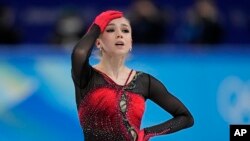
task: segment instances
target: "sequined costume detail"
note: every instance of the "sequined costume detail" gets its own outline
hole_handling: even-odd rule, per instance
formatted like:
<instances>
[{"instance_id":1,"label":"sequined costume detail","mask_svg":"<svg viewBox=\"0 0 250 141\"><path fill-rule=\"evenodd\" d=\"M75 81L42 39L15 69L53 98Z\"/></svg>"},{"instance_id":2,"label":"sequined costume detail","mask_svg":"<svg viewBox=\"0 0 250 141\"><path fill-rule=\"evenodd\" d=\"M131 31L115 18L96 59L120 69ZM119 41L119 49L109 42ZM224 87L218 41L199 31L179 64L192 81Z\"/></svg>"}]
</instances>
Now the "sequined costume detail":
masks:
<instances>
[{"instance_id":1,"label":"sequined costume detail","mask_svg":"<svg viewBox=\"0 0 250 141\"><path fill-rule=\"evenodd\" d=\"M104 84L95 86L91 86L92 90L84 97L79 106L79 118L85 134L85 139L92 140L103 141L107 140L108 141L116 140L127 141L135 141L137 138L137 133L139 130L141 118L143 114L144 108L144 98L137 94L133 93L127 91L124 86L119 86L115 84L105 75L101 73L94 69L92 70L97 73L99 77L104 77L102 82L106 81L106 85ZM135 111L137 114L130 113ZM136 106L139 104L140 102L140 106ZM138 75L139 73L135 74Z\"/></svg>"}]
</instances>

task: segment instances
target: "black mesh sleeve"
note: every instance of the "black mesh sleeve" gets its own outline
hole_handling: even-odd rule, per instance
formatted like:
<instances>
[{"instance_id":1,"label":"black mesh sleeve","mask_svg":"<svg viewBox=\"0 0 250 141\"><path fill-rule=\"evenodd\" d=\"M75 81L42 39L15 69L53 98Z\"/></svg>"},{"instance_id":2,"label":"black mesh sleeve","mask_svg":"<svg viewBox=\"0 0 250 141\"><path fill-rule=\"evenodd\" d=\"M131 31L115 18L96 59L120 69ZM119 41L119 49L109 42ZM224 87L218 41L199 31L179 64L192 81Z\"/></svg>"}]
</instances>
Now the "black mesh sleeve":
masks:
<instances>
[{"instance_id":1,"label":"black mesh sleeve","mask_svg":"<svg viewBox=\"0 0 250 141\"><path fill-rule=\"evenodd\" d=\"M72 65L72 76L74 83L78 85L80 88L85 86L89 79L90 75L91 71L90 73L91 68L89 62L89 57L91 54L92 49L95 42L100 33L100 28L96 25L95 24L91 27L90 31L85 34L82 38L76 45L73 50L71 57Z\"/></svg>"},{"instance_id":2,"label":"black mesh sleeve","mask_svg":"<svg viewBox=\"0 0 250 141\"><path fill-rule=\"evenodd\" d=\"M149 77L149 91L148 98L154 102L162 108L173 116L173 118L166 121L160 124L150 127L144 129L145 137L145 138L149 138L153 136L159 135L172 133L191 126L195 123L194 122L193 117L189 111L180 100L168 92L168 91L165 87L161 82L150 75L148 75Z\"/></svg>"}]
</instances>

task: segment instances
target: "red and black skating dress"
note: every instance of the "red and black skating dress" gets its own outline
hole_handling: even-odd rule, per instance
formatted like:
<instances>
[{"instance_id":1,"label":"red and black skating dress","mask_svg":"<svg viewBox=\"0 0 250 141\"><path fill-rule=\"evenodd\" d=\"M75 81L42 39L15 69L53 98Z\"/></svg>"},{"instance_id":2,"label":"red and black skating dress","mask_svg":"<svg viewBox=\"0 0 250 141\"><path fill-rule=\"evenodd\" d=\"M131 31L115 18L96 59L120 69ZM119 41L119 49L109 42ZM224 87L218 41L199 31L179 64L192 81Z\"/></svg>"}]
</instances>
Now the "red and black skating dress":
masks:
<instances>
[{"instance_id":1,"label":"red and black skating dress","mask_svg":"<svg viewBox=\"0 0 250 141\"><path fill-rule=\"evenodd\" d=\"M149 74L143 72L137 71L132 80L123 85L118 85L110 78L105 74L93 68L89 63L89 59L94 43L100 32L99 26L94 25L91 29L75 47L72 54L72 76L75 88L76 100L80 123L82 127L85 141L137 141L140 130L144 130L144 140L147 141L151 137L158 135L167 134L192 126L193 122L193 118L188 110L178 99L168 92L162 83ZM163 123L150 127L140 129L141 122L145 107L145 102L148 98L151 100L173 116L173 118L168 120ZM127 80L129 80L130 74Z\"/></svg>"}]
</instances>

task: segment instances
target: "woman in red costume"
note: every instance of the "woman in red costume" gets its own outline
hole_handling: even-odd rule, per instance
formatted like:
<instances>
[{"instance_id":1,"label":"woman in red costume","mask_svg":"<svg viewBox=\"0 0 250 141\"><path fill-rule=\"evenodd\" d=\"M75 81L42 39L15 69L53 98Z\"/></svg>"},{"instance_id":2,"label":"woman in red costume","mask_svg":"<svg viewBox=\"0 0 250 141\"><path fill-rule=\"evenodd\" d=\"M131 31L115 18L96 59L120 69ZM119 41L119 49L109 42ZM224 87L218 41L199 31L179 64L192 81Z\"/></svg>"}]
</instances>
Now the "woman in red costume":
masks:
<instances>
[{"instance_id":1,"label":"woman in red costume","mask_svg":"<svg viewBox=\"0 0 250 141\"><path fill-rule=\"evenodd\" d=\"M193 118L191 114L181 101L171 94L170 94L162 83L151 75L143 72L134 70L125 66L126 55L132 50L132 42L131 27L129 22L120 11L108 10L97 16L88 31L76 45L72 53L72 78L75 86L76 100L80 123L82 127L85 141L148 141L151 137L165 134L169 134L192 126L194 122ZM145 102L148 98L161 107L167 112L171 114L173 118L154 126L141 129L140 126L145 106ZM89 58L94 45L101 51L101 58L99 63L93 66L90 65Z\"/></svg>"}]
</instances>

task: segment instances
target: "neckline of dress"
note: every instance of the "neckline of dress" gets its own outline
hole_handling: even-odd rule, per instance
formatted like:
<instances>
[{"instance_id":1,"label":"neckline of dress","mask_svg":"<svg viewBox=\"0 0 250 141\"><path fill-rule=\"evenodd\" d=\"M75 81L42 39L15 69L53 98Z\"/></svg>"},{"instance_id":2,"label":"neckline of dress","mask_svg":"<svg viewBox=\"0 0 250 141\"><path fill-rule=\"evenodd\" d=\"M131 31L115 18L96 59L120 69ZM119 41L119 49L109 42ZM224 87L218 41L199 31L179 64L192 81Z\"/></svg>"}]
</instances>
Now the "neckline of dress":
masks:
<instances>
[{"instance_id":1,"label":"neckline of dress","mask_svg":"<svg viewBox=\"0 0 250 141\"><path fill-rule=\"evenodd\" d=\"M122 87L128 86L134 79L137 73L137 70L136 73L133 77L131 81L129 81L130 76L131 78L132 72L135 70L131 69L126 81L124 85L121 85L117 83L105 73L93 67L93 69L106 78L112 83L117 86Z\"/></svg>"}]
</instances>

